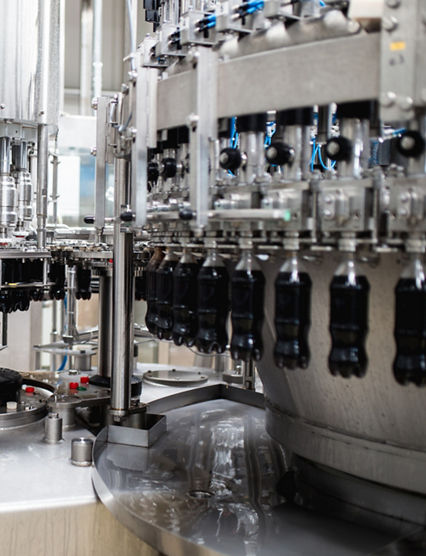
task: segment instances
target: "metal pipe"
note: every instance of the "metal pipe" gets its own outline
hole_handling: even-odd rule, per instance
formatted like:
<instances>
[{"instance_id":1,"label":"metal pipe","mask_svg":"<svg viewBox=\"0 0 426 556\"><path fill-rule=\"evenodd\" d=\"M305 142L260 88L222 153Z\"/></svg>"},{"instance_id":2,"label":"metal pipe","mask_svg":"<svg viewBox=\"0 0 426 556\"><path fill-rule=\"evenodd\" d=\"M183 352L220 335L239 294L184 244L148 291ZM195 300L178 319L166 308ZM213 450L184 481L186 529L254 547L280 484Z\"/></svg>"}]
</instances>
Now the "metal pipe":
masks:
<instances>
[{"instance_id":1,"label":"metal pipe","mask_svg":"<svg viewBox=\"0 0 426 556\"><path fill-rule=\"evenodd\" d=\"M102 70L103 66L102 59L102 16L103 0L93 0L93 33L92 56L92 98L99 98L102 93Z\"/></svg>"},{"instance_id":2,"label":"metal pipe","mask_svg":"<svg viewBox=\"0 0 426 556\"><path fill-rule=\"evenodd\" d=\"M71 344L77 336L76 319L76 299L75 295L76 287L76 271L74 267L67 267L67 301L65 313L63 337L63 341Z\"/></svg>"},{"instance_id":3,"label":"metal pipe","mask_svg":"<svg viewBox=\"0 0 426 556\"><path fill-rule=\"evenodd\" d=\"M102 274L99 278L99 305L98 352L98 375L105 377L110 377L112 365L112 348L113 344L112 329L113 298L112 281L112 277L106 274Z\"/></svg>"},{"instance_id":4,"label":"metal pipe","mask_svg":"<svg viewBox=\"0 0 426 556\"><path fill-rule=\"evenodd\" d=\"M10 171L11 156L10 141L10 137L0 137L0 174L4 174L8 175Z\"/></svg>"},{"instance_id":5,"label":"metal pipe","mask_svg":"<svg viewBox=\"0 0 426 556\"><path fill-rule=\"evenodd\" d=\"M247 361L242 361L243 384L245 389L250 390L255 390L255 368L252 360Z\"/></svg>"},{"instance_id":6,"label":"metal pipe","mask_svg":"<svg viewBox=\"0 0 426 556\"><path fill-rule=\"evenodd\" d=\"M92 55L92 42L93 20L93 12L91 0L81 0L80 25L81 36L80 41L80 114L85 115L89 115L91 110L91 100L90 96L91 90L91 77Z\"/></svg>"},{"instance_id":7,"label":"metal pipe","mask_svg":"<svg viewBox=\"0 0 426 556\"><path fill-rule=\"evenodd\" d=\"M123 159L116 159L115 166L115 181L114 204L115 208L114 239L113 286L113 344L111 384L111 415L117 420L126 415L130 404L130 382L133 366L133 303L134 287L133 264L133 234L129 231L121 231L121 224L120 215L123 206L125 206L128 176L127 162Z\"/></svg>"},{"instance_id":8,"label":"metal pipe","mask_svg":"<svg viewBox=\"0 0 426 556\"><path fill-rule=\"evenodd\" d=\"M36 202L37 220L37 248L44 248L46 245L46 231L48 182L48 126L41 123L38 127L37 169L37 198Z\"/></svg>"}]
</instances>

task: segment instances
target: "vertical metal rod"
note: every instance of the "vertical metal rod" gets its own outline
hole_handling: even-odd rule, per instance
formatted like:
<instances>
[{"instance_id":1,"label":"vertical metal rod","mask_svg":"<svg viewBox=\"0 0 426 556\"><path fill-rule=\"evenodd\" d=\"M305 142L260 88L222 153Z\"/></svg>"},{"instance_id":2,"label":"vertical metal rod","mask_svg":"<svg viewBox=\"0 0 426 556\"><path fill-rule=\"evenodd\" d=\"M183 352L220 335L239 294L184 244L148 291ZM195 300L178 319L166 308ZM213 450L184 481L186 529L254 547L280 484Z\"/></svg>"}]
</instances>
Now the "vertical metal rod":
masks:
<instances>
[{"instance_id":1,"label":"vertical metal rod","mask_svg":"<svg viewBox=\"0 0 426 556\"><path fill-rule=\"evenodd\" d=\"M46 231L48 182L48 126L41 123L38 127L37 169L37 186L36 190L37 194L36 204L37 218L37 248L44 248L46 244Z\"/></svg>"},{"instance_id":2,"label":"vertical metal rod","mask_svg":"<svg viewBox=\"0 0 426 556\"><path fill-rule=\"evenodd\" d=\"M91 75L92 43L93 21L93 12L91 0L81 0L80 25L81 36L80 51L80 114L89 116L91 107L91 100L90 96L91 90Z\"/></svg>"},{"instance_id":3,"label":"vertical metal rod","mask_svg":"<svg viewBox=\"0 0 426 556\"><path fill-rule=\"evenodd\" d=\"M255 390L255 370L254 365L252 360L247 361L242 361L243 380L244 388L248 390Z\"/></svg>"},{"instance_id":4,"label":"vertical metal rod","mask_svg":"<svg viewBox=\"0 0 426 556\"><path fill-rule=\"evenodd\" d=\"M124 159L116 159L115 166L115 182L114 203L115 207L114 240L113 287L113 361L111 379L111 415L116 419L125 416L129 408L130 402L130 395L131 377L133 366L133 305L134 287L133 264L133 234L129 231L121 231L120 213L126 204L126 195L128 178L127 163Z\"/></svg>"},{"instance_id":5,"label":"vertical metal rod","mask_svg":"<svg viewBox=\"0 0 426 556\"><path fill-rule=\"evenodd\" d=\"M102 93L102 70L103 66L102 59L102 16L103 0L93 0L93 33L92 56L92 98L99 98Z\"/></svg>"},{"instance_id":6,"label":"vertical metal rod","mask_svg":"<svg viewBox=\"0 0 426 556\"><path fill-rule=\"evenodd\" d=\"M105 377L110 377L112 365L112 348L113 344L112 329L113 296L112 283L112 277L106 274L102 274L99 278L99 312L98 335L98 375Z\"/></svg>"},{"instance_id":7,"label":"vertical metal rod","mask_svg":"<svg viewBox=\"0 0 426 556\"><path fill-rule=\"evenodd\" d=\"M52 325L50 337L51 343L55 343L58 339L57 316L57 307L58 303L55 299L52 302ZM50 367L52 373L58 368L57 363L57 357L55 353L51 353L50 362Z\"/></svg>"},{"instance_id":8,"label":"vertical metal rod","mask_svg":"<svg viewBox=\"0 0 426 556\"><path fill-rule=\"evenodd\" d=\"M76 271L74 267L67 267L67 302L65 314L63 340L71 344L76 337L77 333L76 322L76 299L75 295L76 287Z\"/></svg>"}]
</instances>

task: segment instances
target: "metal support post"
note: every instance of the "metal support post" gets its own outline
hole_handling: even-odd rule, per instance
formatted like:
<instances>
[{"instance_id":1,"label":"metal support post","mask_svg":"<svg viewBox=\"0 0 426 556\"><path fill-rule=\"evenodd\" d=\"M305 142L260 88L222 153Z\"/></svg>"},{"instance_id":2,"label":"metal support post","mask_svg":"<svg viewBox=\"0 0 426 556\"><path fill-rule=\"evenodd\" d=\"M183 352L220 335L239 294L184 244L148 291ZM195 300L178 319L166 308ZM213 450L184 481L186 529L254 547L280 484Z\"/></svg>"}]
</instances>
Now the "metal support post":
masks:
<instances>
[{"instance_id":1,"label":"metal support post","mask_svg":"<svg viewBox=\"0 0 426 556\"><path fill-rule=\"evenodd\" d=\"M196 228L201 229L206 226L208 218L208 195L210 178L209 165L210 143L216 140L217 134L217 72L216 53L211 49L204 47L197 51L194 63L196 63L196 113L190 114L188 123L190 131L190 165L191 169L190 180L190 197L191 207L196 216ZM214 178L214 172L212 172L212 181Z\"/></svg>"},{"instance_id":2,"label":"metal support post","mask_svg":"<svg viewBox=\"0 0 426 556\"><path fill-rule=\"evenodd\" d=\"M121 226L120 213L126 205L126 194L128 178L128 165L125 159L116 159L115 174L115 191L114 252L113 275L113 343L111 385L111 415L118 420L126 415L130 404L130 382L133 366L133 305L134 287L133 264L133 234L130 230L122 231Z\"/></svg>"},{"instance_id":3,"label":"metal support post","mask_svg":"<svg viewBox=\"0 0 426 556\"><path fill-rule=\"evenodd\" d=\"M44 248L46 245L46 230L48 191L48 126L44 124L39 124L38 129L37 167L37 200L36 204L37 216L37 248Z\"/></svg>"}]
</instances>

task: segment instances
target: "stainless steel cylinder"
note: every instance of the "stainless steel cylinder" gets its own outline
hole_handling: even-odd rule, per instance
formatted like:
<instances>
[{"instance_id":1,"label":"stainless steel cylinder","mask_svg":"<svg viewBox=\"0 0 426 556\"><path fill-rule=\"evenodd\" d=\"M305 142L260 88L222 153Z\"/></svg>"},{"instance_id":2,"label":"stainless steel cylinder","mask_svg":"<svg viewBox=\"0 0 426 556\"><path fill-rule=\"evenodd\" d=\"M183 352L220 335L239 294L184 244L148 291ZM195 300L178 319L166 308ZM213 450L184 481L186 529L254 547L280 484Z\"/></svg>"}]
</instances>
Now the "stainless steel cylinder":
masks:
<instances>
[{"instance_id":1,"label":"stainless steel cylinder","mask_svg":"<svg viewBox=\"0 0 426 556\"><path fill-rule=\"evenodd\" d=\"M6 137L1 137L0 140L0 226L2 229L3 233L8 229L15 227L17 219L17 193L15 181L10 173L11 157L11 145L10 138Z\"/></svg>"},{"instance_id":2,"label":"stainless steel cylinder","mask_svg":"<svg viewBox=\"0 0 426 556\"><path fill-rule=\"evenodd\" d=\"M48 187L48 142L49 138L47 125L38 125L38 131L37 184L37 248L44 248L46 244L47 203Z\"/></svg>"},{"instance_id":3,"label":"stainless steel cylinder","mask_svg":"<svg viewBox=\"0 0 426 556\"><path fill-rule=\"evenodd\" d=\"M45 420L45 431L44 442L51 444L56 444L62 440L62 419L58 413L51 412L47 416Z\"/></svg>"},{"instance_id":4,"label":"stainless steel cylinder","mask_svg":"<svg viewBox=\"0 0 426 556\"><path fill-rule=\"evenodd\" d=\"M15 181L17 192L17 215L18 223L22 228L25 222L31 222L33 214L32 199L32 181L31 176L28 170L28 144L25 140L17 144L12 147L13 159L15 170L13 174Z\"/></svg>"},{"instance_id":5,"label":"stainless steel cylinder","mask_svg":"<svg viewBox=\"0 0 426 556\"><path fill-rule=\"evenodd\" d=\"M133 264L133 234L122 230L119 214L126 203L127 183L127 162L122 159L117 159L115 170L115 198L114 247L113 280L113 344L111 386L111 414L118 419L126 415L129 408L131 389L130 382L133 366L133 305L134 287Z\"/></svg>"},{"instance_id":6,"label":"stainless steel cylinder","mask_svg":"<svg viewBox=\"0 0 426 556\"><path fill-rule=\"evenodd\" d=\"M71 446L71 463L77 466L84 467L91 466L93 458L92 456L93 444L93 440L88 438L81 437L72 439Z\"/></svg>"},{"instance_id":7,"label":"stainless steel cylinder","mask_svg":"<svg viewBox=\"0 0 426 556\"><path fill-rule=\"evenodd\" d=\"M66 342L72 343L77 336L76 319L76 299L75 295L76 287L76 270L72 267L67 267L67 302L66 306L64 323L63 340Z\"/></svg>"}]
</instances>

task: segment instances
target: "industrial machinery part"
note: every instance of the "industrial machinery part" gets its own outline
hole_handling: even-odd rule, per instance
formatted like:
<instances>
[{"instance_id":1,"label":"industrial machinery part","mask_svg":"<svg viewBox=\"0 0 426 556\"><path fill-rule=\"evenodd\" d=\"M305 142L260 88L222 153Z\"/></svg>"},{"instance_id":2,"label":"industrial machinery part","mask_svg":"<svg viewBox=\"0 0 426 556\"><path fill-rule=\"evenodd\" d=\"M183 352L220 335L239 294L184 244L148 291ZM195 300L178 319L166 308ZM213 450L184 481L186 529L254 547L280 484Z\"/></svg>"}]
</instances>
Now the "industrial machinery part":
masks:
<instances>
[{"instance_id":1,"label":"industrial machinery part","mask_svg":"<svg viewBox=\"0 0 426 556\"><path fill-rule=\"evenodd\" d=\"M93 460L92 456L93 444L93 440L89 438L80 437L78 438L74 438L71 443L71 464L81 467L86 467L91 465Z\"/></svg>"},{"instance_id":2,"label":"industrial machinery part","mask_svg":"<svg viewBox=\"0 0 426 556\"><path fill-rule=\"evenodd\" d=\"M56 444L62 440L62 419L58 413L50 412L47 416L45 420L45 432L44 441L50 444Z\"/></svg>"}]
</instances>

